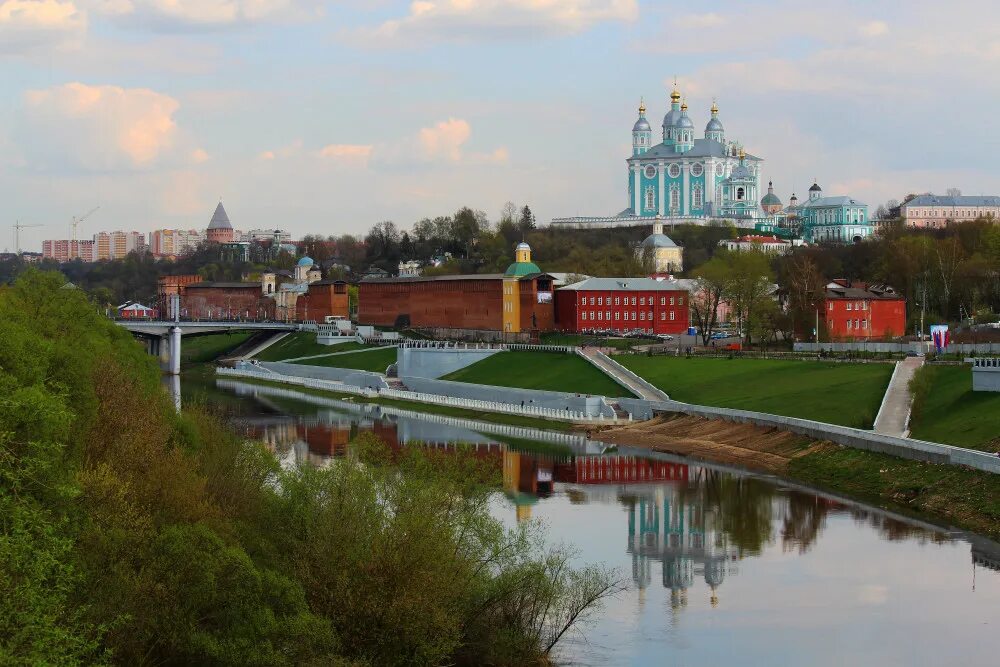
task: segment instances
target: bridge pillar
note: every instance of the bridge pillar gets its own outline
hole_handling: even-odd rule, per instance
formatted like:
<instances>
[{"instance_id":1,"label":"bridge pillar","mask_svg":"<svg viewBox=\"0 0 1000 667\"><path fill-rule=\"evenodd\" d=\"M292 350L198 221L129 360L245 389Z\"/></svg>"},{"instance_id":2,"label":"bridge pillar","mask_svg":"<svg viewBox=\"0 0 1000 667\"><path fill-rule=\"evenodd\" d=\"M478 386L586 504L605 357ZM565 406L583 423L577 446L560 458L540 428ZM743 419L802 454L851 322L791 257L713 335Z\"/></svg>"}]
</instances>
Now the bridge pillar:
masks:
<instances>
[{"instance_id":1,"label":"bridge pillar","mask_svg":"<svg viewBox=\"0 0 1000 667\"><path fill-rule=\"evenodd\" d=\"M180 372L181 342L182 335L180 327L175 326L170 329L169 346L169 373L177 376Z\"/></svg>"},{"instance_id":2,"label":"bridge pillar","mask_svg":"<svg viewBox=\"0 0 1000 667\"><path fill-rule=\"evenodd\" d=\"M169 370L170 366L170 342L168 336L161 336L153 339L153 346L155 350L155 354L159 357L160 369L165 372Z\"/></svg>"}]
</instances>

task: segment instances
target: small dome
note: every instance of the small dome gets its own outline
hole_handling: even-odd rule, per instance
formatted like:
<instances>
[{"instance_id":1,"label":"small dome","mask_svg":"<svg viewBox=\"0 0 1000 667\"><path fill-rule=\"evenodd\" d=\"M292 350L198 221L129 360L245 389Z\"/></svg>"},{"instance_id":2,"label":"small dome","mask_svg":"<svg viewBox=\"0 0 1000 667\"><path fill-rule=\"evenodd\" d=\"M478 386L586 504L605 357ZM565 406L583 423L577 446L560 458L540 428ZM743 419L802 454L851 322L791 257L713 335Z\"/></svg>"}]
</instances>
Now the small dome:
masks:
<instances>
[{"instance_id":1,"label":"small dome","mask_svg":"<svg viewBox=\"0 0 1000 667\"><path fill-rule=\"evenodd\" d=\"M818 184L814 182L814 184L809 188L809 192L820 192L823 190L822 189Z\"/></svg>"},{"instance_id":2,"label":"small dome","mask_svg":"<svg viewBox=\"0 0 1000 667\"><path fill-rule=\"evenodd\" d=\"M644 131L650 131L651 128L646 118L643 116L638 119L635 123L633 127L633 132Z\"/></svg>"},{"instance_id":3,"label":"small dome","mask_svg":"<svg viewBox=\"0 0 1000 667\"><path fill-rule=\"evenodd\" d=\"M521 250L525 250L529 251L531 250L530 245L523 241L516 246L516 250L521 251Z\"/></svg>"},{"instance_id":4,"label":"small dome","mask_svg":"<svg viewBox=\"0 0 1000 667\"><path fill-rule=\"evenodd\" d=\"M774 205L781 205L781 202L778 196L770 192L764 196L761 201L761 206Z\"/></svg>"},{"instance_id":5,"label":"small dome","mask_svg":"<svg viewBox=\"0 0 1000 667\"><path fill-rule=\"evenodd\" d=\"M297 266L310 266L314 264L314 262L309 256L304 256L298 261Z\"/></svg>"},{"instance_id":6,"label":"small dome","mask_svg":"<svg viewBox=\"0 0 1000 667\"><path fill-rule=\"evenodd\" d=\"M681 115L678 122L678 126L682 128L694 128L693 122L691 120L686 111L682 111Z\"/></svg>"},{"instance_id":7,"label":"small dome","mask_svg":"<svg viewBox=\"0 0 1000 667\"><path fill-rule=\"evenodd\" d=\"M716 118L711 118L707 124L705 130L706 133L715 131L719 132L723 132L724 130L722 123Z\"/></svg>"},{"instance_id":8,"label":"small dome","mask_svg":"<svg viewBox=\"0 0 1000 667\"><path fill-rule=\"evenodd\" d=\"M652 234L642 241L642 247L664 248L670 248L679 247L669 237L661 233L662 234Z\"/></svg>"}]
</instances>

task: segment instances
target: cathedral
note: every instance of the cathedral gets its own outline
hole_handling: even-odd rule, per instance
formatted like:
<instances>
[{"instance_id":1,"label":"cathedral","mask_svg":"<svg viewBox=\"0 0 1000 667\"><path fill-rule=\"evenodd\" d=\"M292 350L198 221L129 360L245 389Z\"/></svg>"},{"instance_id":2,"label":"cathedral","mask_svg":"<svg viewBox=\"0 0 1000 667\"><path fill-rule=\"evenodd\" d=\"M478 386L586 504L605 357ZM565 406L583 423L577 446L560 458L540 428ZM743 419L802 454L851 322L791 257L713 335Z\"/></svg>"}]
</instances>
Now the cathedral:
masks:
<instances>
[{"instance_id":1,"label":"cathedral","mask_svg":"<svg viewBox=\"0 0 1000 667\"><path fill-rule=\"evenodd\" d=\"M644 102L638 107L638 117L632 128L632 154L626 159L627 175L627 207L613 216L558 218L551 220L554 225L574 228L636 226L650 223L651 219L659 218L669 224L684 223L705 224L711 219L729 219L739 226L750 227L770 216L761 208L760 167L762 158L746 153L739 143L728 139L720 117L718 105L713 102L703 136L699 136L676 84L670 95L670 107L663 119L659 136L655 139Z\"/></svg>"},{"instance_id":2,"label":"cathedral","mask_svg":"<svg viewBox=\"0 0 1000 667\"><path fill-rule=\"evenodd\" d=\"M628 207L620 213L619 217L662 218L738 218L747 219L760 217L758 206L759 178L761 158L747 154L737 143L728 140L715 102L702 137L697 138L694 123L688 114L688 108L676 86L670 95L671 105L662 122L662 141L654 144L653 131L647 118L645 104L641 103L638 112L639 116L632 129L632 155L626 160L628 171Z\"/></svg>"}]
</instances>

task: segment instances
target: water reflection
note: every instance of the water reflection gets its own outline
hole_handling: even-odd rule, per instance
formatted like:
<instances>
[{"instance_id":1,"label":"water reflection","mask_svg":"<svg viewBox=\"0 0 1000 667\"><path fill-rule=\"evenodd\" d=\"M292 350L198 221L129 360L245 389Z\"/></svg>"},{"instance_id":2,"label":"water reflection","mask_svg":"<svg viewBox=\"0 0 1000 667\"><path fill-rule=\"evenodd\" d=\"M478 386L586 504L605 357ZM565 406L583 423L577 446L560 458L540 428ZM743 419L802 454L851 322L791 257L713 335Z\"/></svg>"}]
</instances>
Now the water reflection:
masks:
<instances>
[{"instance_id":1,"label":"water reflection","mask_svg":"<svg viewBox=\"0 0 1000 667\"><path fill-rule=\"evenodd\" d=\"M999 640L978 634L1000 603L1000 546L992 542L805 489L714 466L694 465L687 460L623 447L615 450L581 437L512 428L306 395L290 389L220 379L210 400L229 409L238 428L269 445L286 466L323 465L352 454L350 442L368 430L396 448L415 444L449 450L464 442L500 472L506 499L497 510L509 522L542 519L552 540L579 545L582 561L602 561L631 573L633 589L609 610L585 643L568 642L562 659L593 664L662 664L665 650L685 651L694 645L711 665L733 661L725 656L744 651L740 664L775 664L767 648L787 644L796 664L940 664L947 657L977 665L1000 649ZM926 624L953 641L935 645L932 632L909 641L899 638ZM888 653L883 635L895 638Z\"/></svg>"}]
</instances>

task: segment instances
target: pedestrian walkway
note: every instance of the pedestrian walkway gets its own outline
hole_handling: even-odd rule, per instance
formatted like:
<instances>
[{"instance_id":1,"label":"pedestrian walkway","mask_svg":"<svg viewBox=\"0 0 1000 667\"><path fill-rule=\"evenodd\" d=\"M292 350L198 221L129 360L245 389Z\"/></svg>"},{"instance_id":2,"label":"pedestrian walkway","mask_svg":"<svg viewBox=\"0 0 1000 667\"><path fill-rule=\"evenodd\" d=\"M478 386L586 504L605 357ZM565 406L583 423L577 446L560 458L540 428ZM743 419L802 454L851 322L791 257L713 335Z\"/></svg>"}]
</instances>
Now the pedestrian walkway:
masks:
<instances>
[{"instance_id":1,"label":"pedestrian walkway","mask_svg":"<svg viewBox=\"0 0 1000 667\"><path fill-rule=\"evenodd\" d=\"M880 409L874 424L874 431L880 434L898 437L907 437L909 432L909 420L911 408L912 398L909 388L909 383L915 373L924 363L924 357L907 357L904 361L898 362L887 389Z\"/></svg>"},{"instance_id":2,"label":"pedestrian walkway","mask_svg":"<svg viewBox=\"0 0 1000 667\"><path fill-rule=\"evenodd\" d=\"M580 353L611 378L627 388L636 396L644 400L657 401L670 400L666 394L608 357L597 348L586 347L580 349Z\"/></svg>"}]
</instances>

